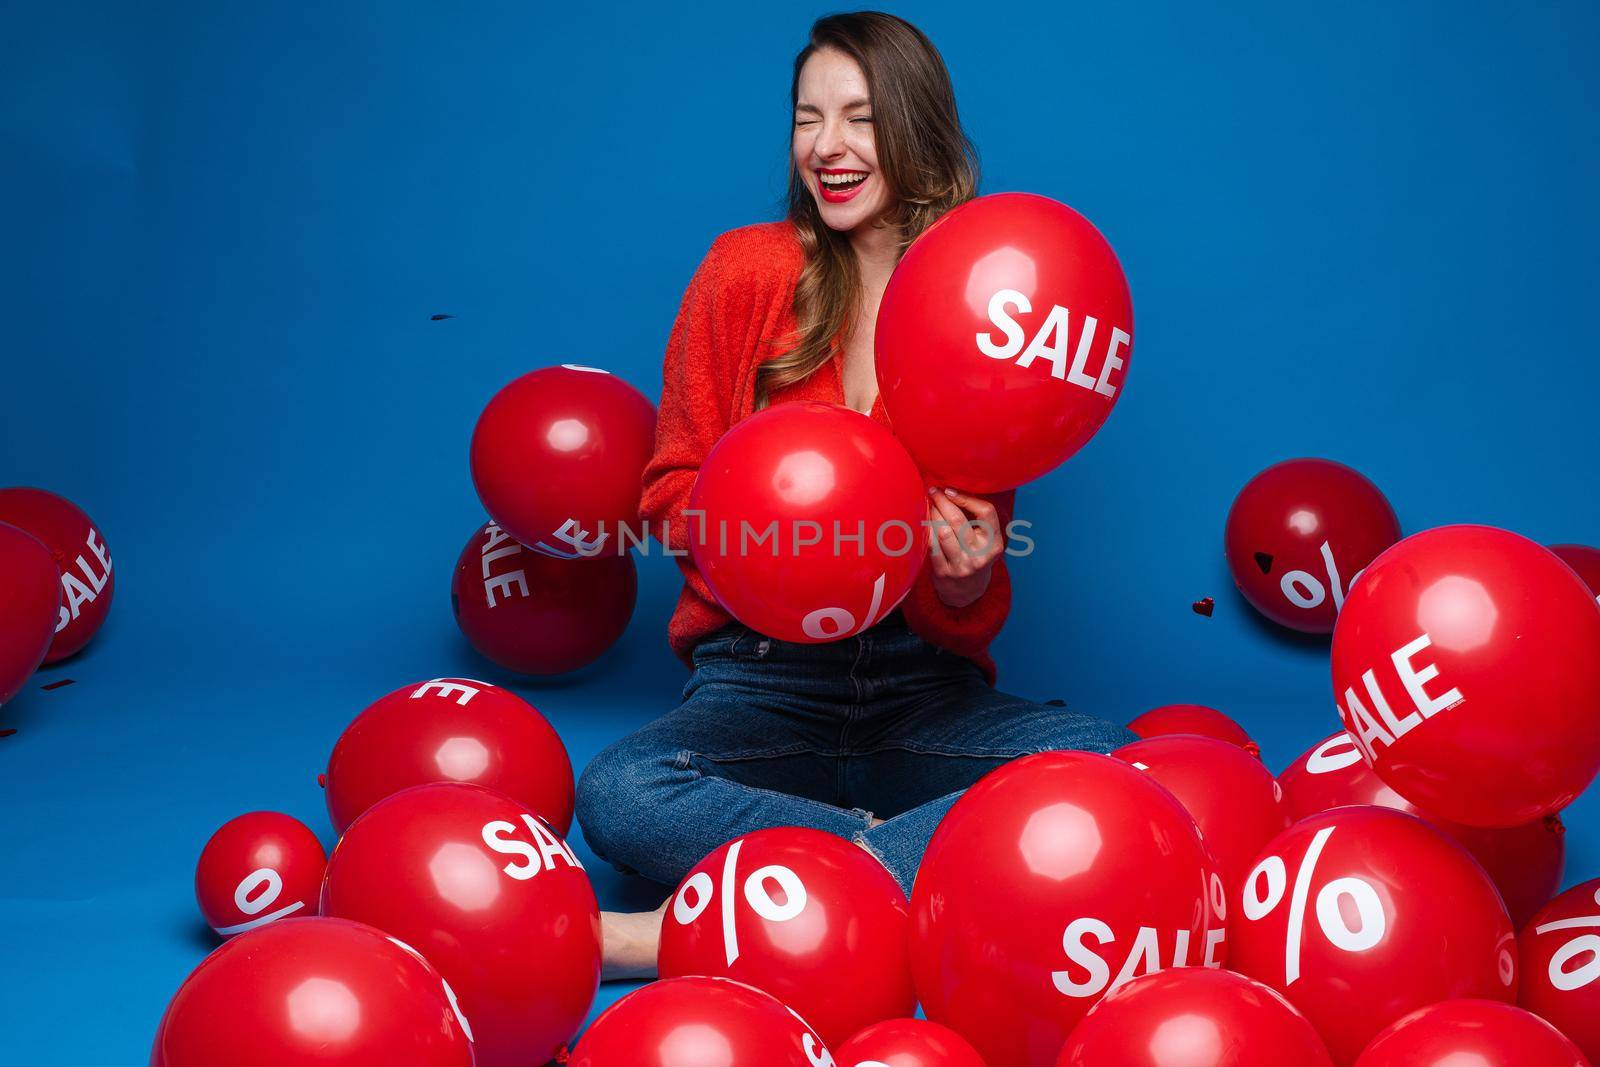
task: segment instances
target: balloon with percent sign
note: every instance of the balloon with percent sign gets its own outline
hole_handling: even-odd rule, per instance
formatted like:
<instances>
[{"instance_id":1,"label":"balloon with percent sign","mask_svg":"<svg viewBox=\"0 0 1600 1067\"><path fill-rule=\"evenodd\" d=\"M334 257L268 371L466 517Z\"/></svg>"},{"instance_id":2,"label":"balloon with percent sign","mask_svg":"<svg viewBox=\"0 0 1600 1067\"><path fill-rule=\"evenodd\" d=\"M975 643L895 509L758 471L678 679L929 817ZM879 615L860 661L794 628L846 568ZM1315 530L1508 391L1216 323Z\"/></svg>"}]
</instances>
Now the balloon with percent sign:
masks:
<instances>
[{"instance_id":1,"label":"balloon with percent sign","mask_svg":"<svg viewBox=\"0 0 1600 1067\"><path fill-rule=\"evenodd\" d=\"M1511 925L1500 896L1480 866L1443 832L1413 816L1381 807L1343 807L1300 821L1269 843L1234 902L1237 913L1229 935L1229 966L1282 992L1318 1029L1338 1064L1349 1064L1377 1031L1411 1010L1439 1000L1464 997L1514 1000L1516 985L1515 945Z\"/></svg>"},{"instance_id":2,"label":"balloon with percent sign","mask_svg":"<svg viewBox=\"0 0 1600 1067\"><path fill-rule=\"evenodd\" d=\"M907 954L908 904L894 877L870 853L842 837L809 828L783 827L757 831L721 846L700 862L679 885L663 923L658 959L660 976L706 975L733 978L768 992L803 1016L830 1045L846 1038L868 1024L913 1013L916 1003Z\"/></svg>"},{"instance_id":3,"label":"balloon with percent sign","mask_svg":"<svg viewBox=\"0 0 1600 1067\"><path fill-rule=\"evenodd\" d=\"M1227 516L1224 539L1225 554L1237 588L1248 602L1271 621L1302 632L1329 633L1357 575L1381 553L1400 539L1401 531L1395 512L1383 493L1359 471L1328 459L1302 458L1276 463L1254 476L1239 493Z\"/></svg>"},{"instance_id":4,"label":"balloon with percent sign","mask_svg":"<svg viewBox=\"0 0 1600 1067\"><path fill-rule=\"evenodd\" d=\"M984 1061L968 1042L949 1028L921 1019L903 1018L883 1021L868 1027L833 1049L837 1067L985 1067Z\"/></svg>"},{"instance_id":5,"label":"balloon with percent sign","mask_svg":"<svg viewBox=\"0 0 1600 1067\"><path fill-rule=\"evenodd\" d=\"M291 916L312 916L318 914L320 890L327 859L318 837L301 822L283 813L260 811L237 816L218 829L203 848L195 872L195 892L202 915L217 934L225 939Z\"/></svg>"},{"instance_id":6,"label":"balloon with percent sign","mask_svg":"<svg viewBox=\"0 0 1600 1067\"><path fill-rule=\"evenodd\" d=\"M1190 816L1174 796L1144 773L1119 760L1084 752L1053 751L1021 758L986 775L954 804L931 838L912 895L912 968L926 1017L958 1031L991 1063L1014 1067L1051 1067L1069 1031L1106 991L1168 966L1219 965L1225 961L1227 904L1220 875Z\"/></svg>"},{"instance_id":7,"label":"balloon with percent sign","mask_svg":"<svg viewBox=\"0 0 1600 1067\"><path fill-rule=\"evenodd\" d=\"M868 417L840 405L800 401L772 406L738 423L719 440L701 465L688 510L699 517L689 535L692 561L723 608L745 625L767 636L800 643L824 643L860 633L891 613L910 590L928 555L925 527L928 506L922 478L900 442Z\"/></svg>"},{"instance_id":8,"label":"balloon with percent sign","mask_svg":"<svg viewBox=\"0 0 1600 1067\"><path fill-rule=\"evenodd\" d=\"M1378 1035L1356 1061L1356 1067L1591 1067L1577 1046L1547 1021L1523 1009L1495 1001L1461 999L1426 1006L1395 1022Z\"/></svg>"},{"instance_id":9,"label":"balloon with percent sign","mask_svg":"<svg viewBox=\"0 0 1600 1067\"><path fill-rule=\"evenodd\" d=\"M1589 590L1600 600L1600 549L1584 545L1572 544L1557 544L1549 546L1551 551L1576 572L1584 581Z\"/></svg>"},{"instance_id":10,"label":"balloon with percent sign","mask_svg":"<svg viewBox=\"0 0 1600 1067\"><path fill-rule=\"evenodd\" d=\"M1189 734L1208 737L1234 744L1253 756L1260 758L1260 748L1239 723L1222 712L1206 706L1191 704L1175 704L1161 706L1142 713L1127 724L1129 729L1144 739L1171 734Z\"/></svg>"},{"instance_id":11,"label":"balloon with percent sign","mask_svg":"<svg viewBox=\"0 0 1600 1067\"><path fill-rule=\"evenodd\" d=\"M1518 938L1521 969L1519 1004L1553 1024L1575 1042L1589 1059L1600 1061L1600 879L1593 879L1565 891L1540 910L1522 930Z\"/></svg>"},{"instance_id":12,"label":"balloon with percent sign","mask_svg":"<svg viewBox=\"0 0 1600 1067\"><path fill-rule=\"evenodd\" d=\"M1477 826L1513 826L1529 823L1570 803L1600 772L1600 731L1593 726L1600 704L1600 610L1583 582L1549 550L1515 534L1487 526L1446 526L1410 536L1380 556L1351 593L1334 632L1331 651L1333 688L1341 719L1379 776L1408 800L1445 819Z\"/></svg>"}]
</instances>

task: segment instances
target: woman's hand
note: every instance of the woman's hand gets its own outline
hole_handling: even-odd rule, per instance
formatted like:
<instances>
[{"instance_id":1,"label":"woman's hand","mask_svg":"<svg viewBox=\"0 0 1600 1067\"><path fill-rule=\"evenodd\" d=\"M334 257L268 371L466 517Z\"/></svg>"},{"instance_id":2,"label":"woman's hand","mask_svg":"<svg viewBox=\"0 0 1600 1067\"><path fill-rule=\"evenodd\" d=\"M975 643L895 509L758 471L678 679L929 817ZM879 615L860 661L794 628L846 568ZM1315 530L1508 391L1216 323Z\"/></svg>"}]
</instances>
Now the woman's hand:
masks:
<instances>
[{"instance_id":1,"label":"woman's hand","mask_svg":"<svg viewBox=\"0 0 1600 1067\"><path fill-rule=\"evenodd\" d=\"M939 599L948 606L956 608L966 607L980 598L988 588L994 564L1004 550L1004 540L997 511L989 501L950 489L930 488L929 506L932 582Z\"/></svg>"}]
</instances>

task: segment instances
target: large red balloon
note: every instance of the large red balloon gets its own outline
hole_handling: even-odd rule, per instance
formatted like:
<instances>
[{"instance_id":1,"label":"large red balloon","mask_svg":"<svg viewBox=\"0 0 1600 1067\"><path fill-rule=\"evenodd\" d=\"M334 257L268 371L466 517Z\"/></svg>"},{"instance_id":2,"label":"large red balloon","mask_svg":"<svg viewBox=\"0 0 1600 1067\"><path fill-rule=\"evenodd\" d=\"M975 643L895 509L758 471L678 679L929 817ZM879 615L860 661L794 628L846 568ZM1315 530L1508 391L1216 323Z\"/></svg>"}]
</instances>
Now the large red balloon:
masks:
<instances>
[{"instance_id":1,"label":"large red balloon","mask_svg":"<svg viewBox=\"0 0 1600 1067\"><path fill-rule=\"evenodd\" d=\"M1377 487L1358 471L1331 460L1308 458L1284 461L1264 469L1243 487L1230 509L1225 525L1224 550L1234 581L1244 598L1266 617L1286 627L1305 632L1329 633L1356 575L1401 537L1399 522L1390 503Z\"/></svg>"},{"instance_id":2,"label":"large red balloon","mask_svg":"<svg viewBox=\"0 0 1600 1067\"><path fill-rule=\"evenodd\" d=\"M0 490L0 519L34 535L51 551L60 574L63 596L54 636L44 662L53 664L78 652L92 639L107 617L114 590L111 556L102 536L87 515L69 500L41 489L18 487Z\"/></svg>"},{"instance_id":3,"label":"large red balloon","mask_svg":"<svg viewBox=\"0 0 1600 1067\"><path fill-rule=\"evenodd\" d=\"M440 678L404 686L376 700L349 724L332 750L325 779L326 800L331 821L340 834L373 804L405 788L435 782L461 782L491 788L524 805L564 836L570 828L574 802L574 779L569 755L557 732L534 707L509 690L471 679Z\"/></svg>"},{"instance_id":4,"label":"large red balloon","mask_svg":"<svg viewBox=\"0 0 1600 1067\"><path fill-rule=\"evenodd\" d=\"M1581 577L1590 591L1600 598L1600 550L1589 546L1573 544L1558 544L1549 546L1551 551L1561 559Z\"/></svg>"},{"instance_id":5,"label":"large red balloon","mask_svg":"<svg viewBox=\"0 0 1600 1067\"><path fill-rule=\"evenodd\" d=\"M330 859L322 896L324 913L370 923L418 948L452 984L474 1029L478 1067L521 1067L555 1058L583 1021L598 988L601 954L599 911L589 881L575 854L535 813L502 794L474 785L432 784L407 789L375 804L349 828Z\"/></svg>"},{"instance_id":6,"label":"large red balloon","mask_svg":"<svg viewBox=\"0 0 1600 1067\"><path fill-rule=\"evenodd\" d=\"M912 891L912 967L926 1016L961 1033L992 1065L1050 1067L1070 1030L1105 992L1162 967L1223 963L1226 906L1219 874L1188 813L1173 796L1144 773L1108 756L1056 750L1019 759L985 776L958 800L935 831Z\"/></svg>"},{"instance_id":7,"label":"large red balloon","mask_svg":"<svg viewBox=\"0 0 1600 1067\"><path fill-rule=\"evenodd\" d=\"M337 1067L474 1067L471 1024L455 1009L454 996L437 971L411 949L367 925L334 919L293 917L229 940L203 960L174 995L158 1028L150 1067L287 1067L301 1064Z\"/></svg>"},{"instance_id":8,"label":"large red balloon","mask_svg":"<svg viewBox=\"0 0 1600 1067\"><path fill-rule=\"evenodd\" d=\"M1378 558L1351 592L1334 632L1331 673L1340 716L1381 778L1407 799L1446 819L1478 826L1524 825L1570 803L1600 772L1600 730L1595 730L1595 712L1600 706L1600 606L1569 567L1536 543L1490 526L1449 526L1412 535Z\"/></svg>"},{"instance_id":9,"label":"large red balloon","mask_svg":"<svg viewBox=\"0 0 1600 1067\"><path fill-rule=\"evenodd\" d=\"M1426 819L1462 844L1488 872L1505 900L1514 928L1519 928L1559 890L1565 866L1565 828L1557 814L1518 827L1502 828L1473 827L1442 820L1419 809L1389 787L1367 765L1353 739L1341 730L1313 746L1278 776L1291 819L1297 820L1343 805L1374 805L1396 809Z\"/></svg>"},{"instance_id":10,"label":"large red balloon","mask_svg":"<svg viewBox=\"0 0 1600 1067\"><path fill-rule=\"evenodd\" d=\"M474 533L462 551L452 575L451 602L457 625L476 650L497 665L524 675L551 675L575 670L595 660L619 639L631 618L637 598L637 573L632 554L605 554L583 559L565 559L527 549L491 521Z\"/></svg>"},{"instance_id":11,"label":"large red balloon","mask_svg":"<svg viewBox=\"0 0 1600 1067\"><path fill-rule=\"evenodd\" d=\"M1542 1018L1511 1005L1492 1001L1463 999L1434 1004L1420 1009L1395 1022L1376 1038L1356 1061L1357 1067L1589 1067L1589 1062L1575 1044Z\"/></svg>"},{"instance_id":12,"label":"large red balloon","mask_svg":"<svg viewBox=\"0 0 1600 1067\"><path fill-rule=\"evenodd\" d=\"M1142 977L1111 993L1095 1006L1068 1038L1057 1063L1058 1067L1333 1067L1327 1048L1309 1021L1272 988L1230 971L1199 968L1180 968Z\"/></svg>"},{"instance_id":13,"label":"large red balloon","mask_svg":"<svg viewBox=\"0 0 1600 1067\"><path fill-rule=\"evenodd\" d=\"M1567 890L1539 911L1518 935L1521 970L1519 1004L1550 1022L1575 1042L1589 1059L1600 1061L1600 879L1594 879Z\"/></svg>"},{"instance_id":14,"label":"large red balloon","mask_svg":"<svg viewBox=\"0 0 1600 1067\"><path fill-rule=\"evenodd\" d=\"M866 1028L832 1050L836 1067L985 1067L984 1061L973 1047L956 1032L936 1023L914 1018L884 1020Z\"/></svg>"},{"instance_id":15,"label":"large red balloon","mask_svg":"<svg viewBox=\"0 0 1600 1067\"><path fill-rule=\"evenodd\" d=\"M842 1041L868 1024L914 1012L916 1004L907 955L908 904L894 877L869 852L838 836L811 829L786 827L759 830L721 846L696 865L681 883L665 916L658 957L660 976L706 975L732 978L768 992L804 1017L830 1045Z\"/></svg>"},{"instance_id":16,"label":"large red balloon","mask_svg":"<svg viewBox=\"0 0 1600 1067\"><path fill-rule=\"evenodd\" d=\"M1157 707L1141 714L1127 724L1129 729L1143 739L1173 734L1189 734L1213 738L1238 746L1254 757L1260 757L1260 747L1238 723L1220 711L1206 706L1190 704L1176 704Z\"/></svg>"},{"instance_id":17,"label":"large red balloon","mask_svg":"<svg viewBox=\"0 0 1600 1067\"><path fill-rule=\"evenodd\" d=\"M0 705L11 700L43 661L51 645L62 601L61 577L50 551L33 535L0 521Z\"/></svg>"},{"instance_id":18,"label":"large red balloon","mask_svg":"<svg viewBox=\"0 0 1600 1067\"><path fill-rule=\"evenodd\" d=\"M492 398L478 420L471 442L470 461L473 480L485 510L500 527L521 543L564 558L626 552L626 529L636 535L643 471L654 449L656 408L634 387L605 371L570 364L536 370L511 381Z\"/></svg>"},{"instance_id":19,"label":"large red balloon","mask_svg":"<svg viewBox=\"0 0 1600 1067\"><path fill-rule=\"evenodd\" d=\"M926 559L927 492L913 462L893 436L866 416L841 406L800 400L770 407L733 426L715 445L702 464L690 500L689 509L702 515L690 532L690 554L701 576L724 609L755 631L784 640L807 643L830 641L860 633L890 613L909 591Z\"/></svg>"},{"instance_id":20,"label":"large red balloon","mask_svg":"<svg viewBox=\"0 0 1600 1067\"><path fill-rule=\"evenodd\" d=\"M1220 740L1192 735L1164 735L1135 742L1114 751L1112 755L1149 773L1153 779L1173 793L1195 819L1205 844L1219 865L1228 895L1236 893L1264 845L1290 825L1278 784L1263 764L1238 746Z\"/></svg>"},{"instance_id":21,"label":"large red balloon","mask_svg":"<svg viewBox=\"0 0 1600 1067\"><path fill-rule=\"evenodd\" d=\"M219 936L231 937L291 916L313 916L318 913L320 892L327 857L317 836L303 823L285 814L260 810L235 817L218 829L206 843L198 860L195 877L196 896L203 917Z\"/></svg>"},{"instance_id":22,"label":"large red balloon","mask_svg":"<svg viewBox=\"0 0 1600 1067\"><path fill-rule=\"evenodd\" d=\"M947 213L908 247L885 289L875 326L876 373L886 410L898 436L933 483L984 493L1013 488L1049 472L1081 448L1103 424L1121 393L1131 353L1134 314L1126 278L1113 250L1093 224L1065 205L1040 195L1005 193L978 198Z\"/></svg>"},{"instance_id":23,"label":"large red balloon","mask_svg":"<svg viewBox=\"0 0 1600 1067\"><path fill-rule=\"evenodd\" d=\"M1318 1028L1338 1064L1349 1064L1378 1030L1408 1012L1437 1000L1464 997L1515 999L1514 934L1499 895L1483 871L1462 848L1436 828L1413 816L1381 807L1343 807L1300 821L1269 843L1235 901L1236 920L1230 927L1229 966L1282 992Z\"/></svg>"},{"instance_id":24,"label":"large red balloon","mask_svg":"<svg viewBox=\"0 0 1600 1067\"><path fill-rule=\"evenodd\" d=\"M585 1033L568 1061L569 1067L832 1067L834 1062L822 1040L798 1015L768 994L738 982L717 977L679 977L653 982L627 995L606 1010Z\"/></svg>"}]
</instances>

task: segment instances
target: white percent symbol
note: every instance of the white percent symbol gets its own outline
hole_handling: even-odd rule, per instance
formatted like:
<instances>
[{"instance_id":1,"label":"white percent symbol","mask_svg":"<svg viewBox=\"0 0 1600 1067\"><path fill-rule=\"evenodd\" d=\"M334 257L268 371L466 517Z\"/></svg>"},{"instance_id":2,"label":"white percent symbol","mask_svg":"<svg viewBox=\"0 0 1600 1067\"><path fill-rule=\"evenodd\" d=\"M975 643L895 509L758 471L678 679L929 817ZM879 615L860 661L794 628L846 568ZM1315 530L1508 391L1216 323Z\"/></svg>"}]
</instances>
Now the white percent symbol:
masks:
<instances>
[{"instance_id":1,"label":"white percent symbol","mask_svg":"<svg viewBox=\"0 0 1600 1067\"><path fill-rule=\"evenodd\" d=\"M750 873L743 881L742 894L745 901L758 916L770 922L786 922L799 916L806 906L807 896L804 885L792 869L779 865L766 865ZM740 840L731 844L723 865L720 895L721 913L727 964L731 967L740 956L735 919L737 898L740 892L737 865L744 841ZM709 873L701 870L689 878L675 899L672 910L675 920L682 925L690 925L704 913L717 893ZM782 904L775 900L768 888L768 882L776 884L784 896Z\"/></svg>"},{"instance_id":2,"label":"white percent symbol","mask_svg":"<svg viewBox=\"0 0 1600 1067\"><path fill-rule=\"evenodd\" d=\"M1566 942L1550 959L1548 976L1552 986L1559 991L1571 991L1588 985L1600 976L1600 935L1592 932L1579 935ZM1576 929L1600 930L1600 914L1559 920L1537 926L1534 934ZM1589 959L1576 968L1568 970L1568 964L1585 953L1589 953ZM1595 903L1600 906L1600 888L1594 894Z\"/></svg>"},{"instance_id":3,"label":"white percent symbol","mask_svg":"<svg viewBox=\"0 0 1600 1067\"><path fill-rule=\"evenodd\" d=\"M1382 939L1387 927L1387 917L1378 894L1370 883L1354 876L1331 879L1315 896L1315 912L1321 933L1337 950L1357 954L1376 946ZM1296 874L1291 896L1285 951L1285 985L1291 985L1301 977L1300 962L1307 906L1316 865L1335 827L1326 827L1316 832ZM1259 921L1281 904L1287 887L1287 869L1282 857L1268 856L1251 872L1244 889L1242 909L1247 920ZM1352 927L1342 907L1345 900L1354 908L1356 922Z\"/></svg>"},{"instance_id":4,"label":"white percent symbol","mask_svg":"<svg viewBox=\"0 0 1600 1067\"><path fill-rule=\"evenodd\" d=\"M809 637L819 640L830 640L862 632L878 621L883 602L886 579L886 575L880 574L874 582L872 596L865 618L859 624L851 612L843 607L823 607L810 612L802 619L802 630Z\"/></svg>"},{"instance_id":5,"label":"white percent symbol","mask_svg":"<svg viewBox=\"0 0 1600 1067\"><path fill-rule=\"evenodd\" d=\"M1342 587L1339 570L1328 542L1324 541L1320 547L1327 583L1304 570L1293 570L1284 574L1280 582L1280 588L1290 602L1303 609L1313 609L1324 603L1331 591L1336 612L1342 609L1348 587ZM1350 580L1352 586L1359 573Z\"/></svg>"},{"instance_id":6,"label":"white percent symbol","mask_svg":"<svg viewBox=\"0 0 1600 1067\"><path fill-rule=\"evenodd\" d=\"M217 934L227 937L258 928L305 908L305 901L298 901L266 914L260 914L276 902L283 890L282 878L275 869L265 867L255 870L239 882L234 893L234 903L241 914L255 917L243 923L217 929Z\"/></svg>"}]
</instances>

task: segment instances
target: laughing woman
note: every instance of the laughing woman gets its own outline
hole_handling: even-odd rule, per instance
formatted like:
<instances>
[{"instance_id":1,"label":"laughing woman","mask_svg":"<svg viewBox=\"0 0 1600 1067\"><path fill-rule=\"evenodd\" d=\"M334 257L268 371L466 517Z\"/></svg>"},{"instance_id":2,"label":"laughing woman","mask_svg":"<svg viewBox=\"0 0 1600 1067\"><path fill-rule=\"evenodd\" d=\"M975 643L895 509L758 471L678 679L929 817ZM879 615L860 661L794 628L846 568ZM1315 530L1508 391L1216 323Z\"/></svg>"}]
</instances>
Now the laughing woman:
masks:
<instances>
[{"instance_id":1,"label":"laughing woman","mask_svg":"<svg viewBox=\"0 0 1600 1067\"><path fill-rule=\"evenodd\" d=\"M1012 592L1001 541L967 525L971 519L999 531L1010 520L1012 493L986 500L946 488L929 496L929 520L940 522L929 565L899 609L861 635L823 645L790 644L749 630L722 612L687 556L680 558L686 583L669 626L669 643L693 668L680 707L606 749L585 770L578 791L578 819L593 851L617 866L670 885L721 843L760 828L790 825L822 829L852 840L881 860L908 892L931 833L962 790L1005 761L1050 748L1107 752L1134 738L1118 725L996 691L988 647L1005 622ZM717 238L689 286L668 344L655 454L645 474L642 514L680 550L688 548L685 509L701 463L724 430L767 405L811 399L846 405L887 426L875 376L873 340L878 304L900 255L940 215L976 195L977 169L942 58L922 32L894 15L866 12L821 18L795 62L788 218L734 230ZM609 978L653 974L662 913L605 916L605 956Z\"/></svg>"}]
</instances>

